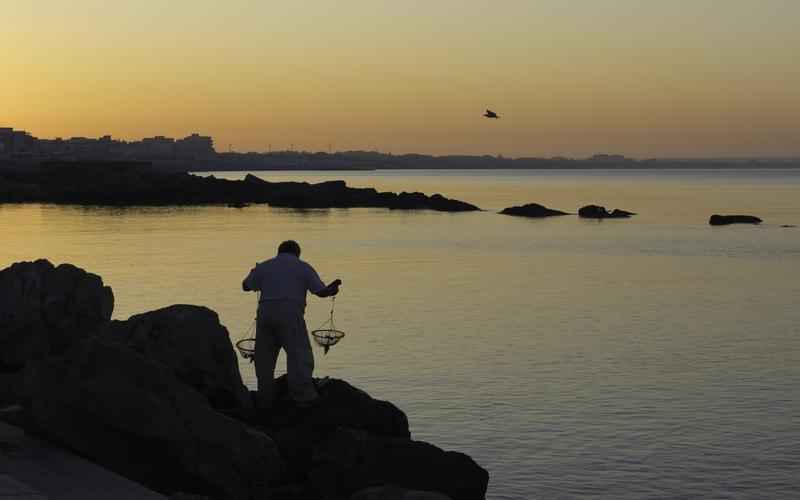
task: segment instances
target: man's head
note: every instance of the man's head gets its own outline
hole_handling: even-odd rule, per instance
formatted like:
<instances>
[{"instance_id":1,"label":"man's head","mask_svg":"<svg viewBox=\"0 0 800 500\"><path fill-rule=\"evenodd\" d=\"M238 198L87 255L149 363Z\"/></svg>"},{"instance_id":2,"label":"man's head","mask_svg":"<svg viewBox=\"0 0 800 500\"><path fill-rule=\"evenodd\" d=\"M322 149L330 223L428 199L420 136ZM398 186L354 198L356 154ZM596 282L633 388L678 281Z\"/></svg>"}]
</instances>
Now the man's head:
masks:
<instances>
[{"instance_id":1,"label":"man's head","mask_svg":"<svg viewBox=\"0 0 800 500\"><path fill-rule=\"evenodd\" d=\"M281 243L278 248L278 253L288 253L293 255L299 258L301 253L301 250L299 245L296 241L292 240L288 240Z\"/></svg>"}]
</instances>

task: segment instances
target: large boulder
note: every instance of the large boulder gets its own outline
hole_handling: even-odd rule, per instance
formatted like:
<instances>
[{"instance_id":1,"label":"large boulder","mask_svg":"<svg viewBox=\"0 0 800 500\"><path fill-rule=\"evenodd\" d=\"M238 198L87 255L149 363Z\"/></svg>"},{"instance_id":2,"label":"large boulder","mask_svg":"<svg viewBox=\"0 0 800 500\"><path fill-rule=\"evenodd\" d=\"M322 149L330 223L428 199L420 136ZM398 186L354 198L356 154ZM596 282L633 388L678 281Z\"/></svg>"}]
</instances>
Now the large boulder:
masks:
<instances>
[{"instance_id":1,"label":"large boulder","mask_svg":"<svg viewBox=\"0 0 800 500\"><path fill-rule=\"evenodd\" d=\"M551 209L536 203L530 203L525 205L509 207L502 210L499 214L536 218L540 218L554 216L568 215L568 213L557 210Z\"/></svg>"},{"instance_id":2,"label":"large boulder","mask_svg":"<svg viewBox=\"0 0 800 500\"><path fill-rule=\"evenodd\" d=\"M709 225L716 226L734 224L760 224L763 219L749 215L721 215L715 214L710 217L709 221Z\"/></svg>"},{"instance_id":3,"label":"large boulder","mask_svg":"<svg viewBox=\"0 0 800 500\"><path fill-rule=\"evenodd\" d=\"M619 209L615 209L609 213L605 207L596 205L587 205L579 209L578 215L582 218L602 219L611 218L628 218L636 214L635 213Z\"/></svg>"},{"instance_id":4,"label":"large boulder","mask_svg":"<svg viewBox=\"0 0 800 500\"><path fill-rule=\"evenodd\" d=\"M250 395L241 378L236 355L233 349L227 329L220 323L218 315L213 311L205 307L189 305L174 305L164 308L132 316L128 320L110 322L100 334L103 338L122 343L149 359L157 361L169 367L177 378L194 388L207 397L211 405L216 408L245 408L253 405Z\"/></svg>"},{"instance_id":5,"label":"large boulder","mask_svg":"<svg viewBox=\"0 0 800 500\"><path fill-rule=\"evenodd\" d=\"M0 271L0 371L14 371L22 369L28 361L43 358L49 355L62 353L78 340L90 336L102 325L109 321L113 310L114 298L111 288L104 285L100 277L69 264L62 264L56 267L47 260L38 260L34 262L20 262Z\"/></svg>"},{"instance_id":6,"label":"large boulder","mask_svg":"<svg viewBox=\"0 0 800 500\"><path fill-rule=\"evenodd\" d=\"M410 440L409 422L406 415L392 403L375 399L365 392L342 380L334 379L325 379L318 389L319 397L313 408L301 412L289 401L286 376L284 375L276 380L278 402L273 410L259 418L258 425L266 431L276 442L298 478L302 477L310 466L313 448L325 440L340 427L354 428L368 431L374 434Z\"/></svg>"},{"instance_id":7,"label":"large boulder","mask_svg":"<svg viewBox=\"0 0 800 500\"><path fill-rule=\"evenodd\" d=\"M452 500L442 493L416 490L410 490L393 486L378 486L364 489L352 495L349 500Z\"/></svg>"},{"instance_id":8,"label":"large boulder","mask_svg":"<svg viewBox=\"0 0 800 500\"><path fill-rule=\"evenodd\" d=\"M28 392L32 394L31 413L40 432L104 466L160 492L182 492L204 494L214 498L245 500L268 498L271 487L283 474L284 466L276 445L268 436L213 410L203 395L181 382L168 367L123 345L95 337L81 342L63 356L50 358L28 369Z\"/></svg>"},{"instance_id":9,"label":"large boulder","mask_svg":"<svg viewBox=\"0 0 800 500\"><path fill-rule=\"evenodd\" d=\"M485 500L489 476L487 471L475 463L469 456L457 452L445 451L428 443L399 438L377 436L361 430L340 428L327 439L315 448L310 475L311 483L323 498L345 498L368 487L378 485L389 485L414 490L439 492L455 500Z\"/></svg>"}]
</instances>

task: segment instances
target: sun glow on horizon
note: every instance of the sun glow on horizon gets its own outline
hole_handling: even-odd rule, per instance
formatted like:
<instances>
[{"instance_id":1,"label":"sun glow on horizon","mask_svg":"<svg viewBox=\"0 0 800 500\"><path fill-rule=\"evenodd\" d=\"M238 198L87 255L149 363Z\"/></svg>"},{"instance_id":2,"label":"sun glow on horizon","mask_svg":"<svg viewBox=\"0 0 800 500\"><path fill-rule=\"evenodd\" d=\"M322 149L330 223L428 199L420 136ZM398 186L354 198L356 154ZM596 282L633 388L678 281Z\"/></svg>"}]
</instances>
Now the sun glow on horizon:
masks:
<instances>
[{"instance_id":1,"label":"sun glow on horizon","mask_svg":"<svg viewBox=\"0 0 800 500\"><path fill-rule=\"evenodd\" d=\"M326 150L375 149L397 153L539 155L587 156L600 151L634 156L795 156L800 154L800 67L795 60L800 44L800 3L791 1L707 0L692 2L587 1L423 2L318 1L311 6L270 2L158 1L148 0L121 5L92 0L69 2L50 1L5 6L0 41L7 49L0 81L0 125L24 129L40 137L112 135L126 140L156 135L183 136L195 131L214 136L218 150L263 151L270 149ZM485 120L481 115L487 106L501 114L501 120Z\"/></svg>"}]
</instances>

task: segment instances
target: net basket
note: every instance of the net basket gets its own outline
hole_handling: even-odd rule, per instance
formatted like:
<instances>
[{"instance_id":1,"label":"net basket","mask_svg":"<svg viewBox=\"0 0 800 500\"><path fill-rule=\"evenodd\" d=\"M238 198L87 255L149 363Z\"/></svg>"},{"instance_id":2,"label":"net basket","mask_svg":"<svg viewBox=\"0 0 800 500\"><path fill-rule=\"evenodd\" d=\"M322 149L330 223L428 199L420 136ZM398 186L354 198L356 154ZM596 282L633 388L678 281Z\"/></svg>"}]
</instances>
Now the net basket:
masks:
<instances>
[{"instance_id":1,"label":"net basket","mask_svg":"<svg viewBox=\"0 0 800 500\"><path fill-rule=\"evenodd\" d=\"M251 363L254 359L255 354L256 338L245 338L236 342L235 346L239 352L243 359L251 360Z\"/></svg>"},{"instance_id":2,"label":"net basket","mask_svg":"<svg viewBox=\"0 0 800 500\"><path fill-rule=\"evenodd\" d=\"M331 346L336 345L346 334L340 330L325 328L323 329L318 329L311 332L313 338L316 343L324 348L324 352L327 353Z\"/></svg>"}]
</instances>

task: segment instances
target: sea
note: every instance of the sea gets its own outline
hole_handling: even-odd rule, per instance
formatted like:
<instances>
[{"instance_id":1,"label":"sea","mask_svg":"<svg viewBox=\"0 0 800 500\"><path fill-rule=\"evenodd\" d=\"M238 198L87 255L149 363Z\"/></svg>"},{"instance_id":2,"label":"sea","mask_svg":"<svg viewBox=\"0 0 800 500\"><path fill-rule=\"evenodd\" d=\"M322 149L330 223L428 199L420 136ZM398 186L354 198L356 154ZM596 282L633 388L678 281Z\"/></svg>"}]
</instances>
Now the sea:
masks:
<instances>
[{"instance_id":1,"label":"sea","mask_svg":"<svg viewBox=\"0 0 800 500\"><path fill-rule=\"evenodd\" d=\"M265 180L318 182L343 178L350 186L441 194L478 205L482 212L450 213L362 208L301 210L255 205L240 209L225 206L108 208L26 204L0 204L0 267L42 257L55 263L70 262L100 276L115 291L115 319L177 303L206 305L217 312L234 341L247 336L255 314L256 296L241 291L241 281L256 263L273 256L280 241L294 238L325 281L342 278L342 290L336 300L309 298L306 318L310 330L325 324L334 308L334 322L347 335L326 354L316 349L316 375L343 378L377 398L391 401L407 413L414 438L468 454L490 472L489 499L799 498L800 489L800 226L800 209L800 169L739 169L735 170L464 170L324 172L254 172ZM500 215L501 208L533 202L575 214L582 205L595 204L637 212L625 220L582 220L576 214L539 220ZM710 214L757 214L764 224L709 227ZM245 384L255 388L254 367L243 359L240 365ZM222 178L241 179L245 172L213 173Z\"/></svg>"}]
</instances>

